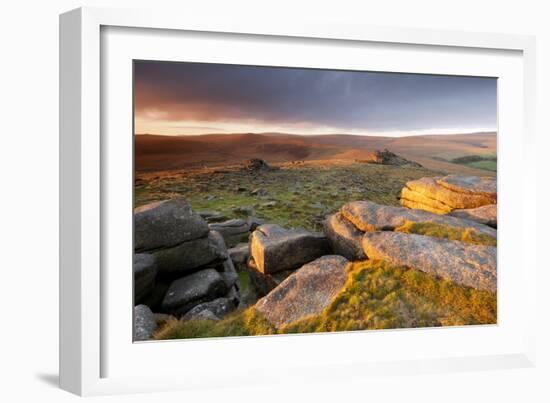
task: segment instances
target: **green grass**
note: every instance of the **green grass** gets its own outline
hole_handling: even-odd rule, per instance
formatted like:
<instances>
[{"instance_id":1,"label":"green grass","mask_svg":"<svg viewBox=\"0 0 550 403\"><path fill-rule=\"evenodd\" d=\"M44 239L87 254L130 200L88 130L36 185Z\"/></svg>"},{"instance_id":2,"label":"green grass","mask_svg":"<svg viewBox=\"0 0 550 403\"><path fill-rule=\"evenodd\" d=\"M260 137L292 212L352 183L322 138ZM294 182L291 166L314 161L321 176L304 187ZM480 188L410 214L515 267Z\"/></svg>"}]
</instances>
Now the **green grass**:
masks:
<instances>
[{"instance_id":1,"label":"green grass","mask_svg":"<svg viewBox=\"0 0 550 403\"><path fill-rule=\"evenodd\" d=\"M473 168L485 170L495 172L497 171L497 157L496 153L469 154L448 152L450 153L442 153L435 157L437 159Z\"/></svg>"},{"instance_id":2,"label":"green grass","mask_svg":"<svg viewBox=\"0 0 550 403\"><path fill-rule=\"evenodd\" d=\"M249 289L250 285L250 278L249 274L245 271L240 271L238 272L239 280L239 289L243 292L247 291Z\"/></svg>"},{"instance_id":3,"label":"green grass","mask_svg":"<svg viewBox=\"0 0 550 403\"><path fill-rule=\"evenodd\" d=\"M452 240L458 240L464 242L481 245L492 246L497 246L497 239L489 235L476 232L473 228L459 229L450 227L445 225L428 222L429 223L419 223L407 222L401 226L396 228L395 231L400 232L410 233L424 235Z\"/></svg>"},{"instance_id":4,"label":"green grass","mask_svg":"<svg viewBox=\"0 0 550 403\"><path fill-rule=\"evenodd\" d=\"M496 323L496 294L460 286L449 281L435 278L416 270L393 266L383 261L365 261L350 264L348 279L344 288L320 314L300 320L281 329L276 329L252 307L242 311L236 312L219 322L207 321L173 321L169 323L156 334L155 339L167 339L300 333L405 328L459 325L488 324Z\"/></svg>"},{"instance_id":5,"label":"green grass","mask_svg":"<svg viewBox=\"0 0 550 403\"><path fill-rule=\"evenodd\" d=\"M300 227L314 231L321 231L324 216L335 212L344 204L350 201L367 199L384 205L399 205L398 196L402 188L407 181L425 176L432 176L437 173L421 168L408 168L355 163L344 165L325 165L287 166L280 170L252 173L236 169L228 169L223 172L203 171L191 171L138 173L135 188L135 207L149 202L179 196L189 201L195 211L215 210L231 218L240 216L233 210L242 207L252 209L254 215L269 222L279 224L285 227ZM252 196L249 191L260 187L268 191L266 196ZM244 187L245 191L236 191L240 187ZM265 205L271 202L275 202L274 206Z\"/></svg>"},{"instance_id":6,"label":"green grass","mask_svg":"<svg viewBox=\"0 0 550 403\"><path fill-rule=\"evenodd\" d=\"M473 162L466 164L468 166L474 168L497 172L497 161L495 160L482 160L484 161L479 161Z\"/></svg>"}]
</instances>

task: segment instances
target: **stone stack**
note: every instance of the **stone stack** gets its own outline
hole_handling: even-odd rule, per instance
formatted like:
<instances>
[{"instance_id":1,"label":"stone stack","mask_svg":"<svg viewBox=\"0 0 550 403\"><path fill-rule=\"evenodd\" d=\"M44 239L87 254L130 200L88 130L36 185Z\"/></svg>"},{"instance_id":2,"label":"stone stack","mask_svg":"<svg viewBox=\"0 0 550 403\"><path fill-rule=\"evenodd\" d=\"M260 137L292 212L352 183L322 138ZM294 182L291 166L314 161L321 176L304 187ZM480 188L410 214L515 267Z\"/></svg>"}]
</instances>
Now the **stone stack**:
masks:
<instances>
[{"instance_id":1,"label":"stone stack","mask_svg":"<svg viewBox=\"0 0 550 403\"><path fill-rule=\"evenodd\" d=\"M406 266L467 286L479 289L492 291L496 291L496 247L481 245L431 236L400 232L404 226L412 224L429 225L433 224L456 232L467 231L475 236L496 239L497 233L494 228L475 221L447 215L441 215L422 210L415 210L402 207L384 206L368 201L357 201L346 204L335 214L327 218L324 224L324 231L330 243L333 253L341 255L352 261L368 259L381 259L396 265Z\"/></svg>"},{"instance_id":2,"label":"stone stack","mask_svg":"<svg viewBox=\"0 0 550 403\"><path fill-rule=\"evenodd\" d=\"M442 177L425 177L420 179L407 182L401 193L401 205L408 208L424 210L439 214L446 214L457 209L471 209L489 205L495 205L497 202L497 187L496 178L492 177L462 176L458 175L450 175Z\"/></svg>"},{"instance_id":3,"label":"stone stack","mask_svg":"<svg viewBox=\"0 0 550 403\"><path fill-rule=\"evenodd\" d=\"M182 199L172 199L153 203L134 209L135 250L134 259L134 299L136 304L142 304L136 312L147 312L144 306L156 313L170 314L180 318L193 309L193 315L188 315L188 318L208 309L214 318L222 312L226 313L236 308L240 299L237 273L227 250L223 235L209 227L205 219L193 211L188 203ZM226 307L222 310L214 307L221 304ZM218 301L213 306L212 301Z\"/></svg>"},{"instance_id":4,"label":"stone stack","mask_svg":"<svg viewBox=\"0 0 550 403\"><path fill-rule=\"evenodd\" d=\"M260 295L264 295L279 284L294 271L309 262L329 253L329 246L325 236L312 233L302 229L287 229L275 224L265 224L257 227L250 237L250 256L247 265L252 283Z\"/></svg>"},{"instance_id":5,"label":"stone stack","mask_svg":"<svg viewBox=\"0 0 550 403\"><path fill-rule=\"evenodd\" d=\"M450 212L449 215L456 217L473 221L495 228L497 228L497 204L490 204L484 206L468 209L457 209Z\"/></svg>"},{"instance_id":6,"label":"stone stack","mask_svg":"<svg viewBox=\"0 0 550 403\"><path fill-rule=\"evenodd\" d=\"M404 158L386 149L383 150L376 150L373 152L372 159L368 162L386 165L403 166L414 167L419 168L423 166L413 161Z\"/></svg>"},{"instance_id":7,"label":"stone stack","mask_svg":"<svg viewBox=\"0 0 550 403\"><path fill-rule=\"evenodd\" d=\"M257 158L253 158L248 160L244 163L244 165L243 169L249 171L253 171L270 170L274 169L274 168L267 164L264 160Z\"/></svg>"},{"instance_id":8,"label":"stone stack","mask_svg":"<svg viewBox=\"0 0 550 403\"><path fill-rule=\"evenodd\" d=\"M223 237L227 247L231 248L242 242L247 242L248 240L250 228L250 224L247 220L241 219L232 219L227 221L209 224L210 230L216 231L220 233Z\"/></svg>"}]
</instances>

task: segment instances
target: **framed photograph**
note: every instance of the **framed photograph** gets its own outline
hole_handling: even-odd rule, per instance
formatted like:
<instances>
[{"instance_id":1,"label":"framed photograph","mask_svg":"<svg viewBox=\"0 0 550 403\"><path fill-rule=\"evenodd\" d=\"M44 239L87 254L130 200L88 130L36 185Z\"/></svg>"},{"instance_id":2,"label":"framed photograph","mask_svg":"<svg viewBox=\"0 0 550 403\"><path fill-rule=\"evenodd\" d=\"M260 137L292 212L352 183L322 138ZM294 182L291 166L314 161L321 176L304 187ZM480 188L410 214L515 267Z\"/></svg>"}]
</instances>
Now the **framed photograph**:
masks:
<instances>
[{"instance_id":1,"label":"framed photograph","mask_svg":"<svg viewBox=\"0 0 550 403\"><path fill-rule=\"evenodd\" d=\"M60 380L62 388L83 395L287 382L297 375L314 380L388 374L527 367L534 363L534 244L524 241L535 223L526 190L532 186L534 38L523 36L354 26L314 22L219 21L151 12L84 8L60 16L61 175Z\"/></svg>"}]
</instances>

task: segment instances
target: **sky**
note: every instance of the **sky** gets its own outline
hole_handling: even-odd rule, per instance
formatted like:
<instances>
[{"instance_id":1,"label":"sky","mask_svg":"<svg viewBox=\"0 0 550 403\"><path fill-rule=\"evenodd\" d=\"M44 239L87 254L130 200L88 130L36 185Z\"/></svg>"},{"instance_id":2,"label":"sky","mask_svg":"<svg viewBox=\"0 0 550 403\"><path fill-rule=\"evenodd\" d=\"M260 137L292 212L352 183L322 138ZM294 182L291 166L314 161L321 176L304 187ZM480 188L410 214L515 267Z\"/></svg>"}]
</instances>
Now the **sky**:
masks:
<instances>
[{"instance_id":1,"label":"sky","mask_svg":"<svg viewBox=\"0 0 550 403\"><path fill-rule=\"evenodd\" d=\"M424 134L445 134L487 131L497 131L497 80L492 78L310 69L197 63L134 61L134 121L136 134L188 135L212 133L255 133L278 132L307 135L318 134L347 134L397 136Z\"/></svg>"}]
</instances>

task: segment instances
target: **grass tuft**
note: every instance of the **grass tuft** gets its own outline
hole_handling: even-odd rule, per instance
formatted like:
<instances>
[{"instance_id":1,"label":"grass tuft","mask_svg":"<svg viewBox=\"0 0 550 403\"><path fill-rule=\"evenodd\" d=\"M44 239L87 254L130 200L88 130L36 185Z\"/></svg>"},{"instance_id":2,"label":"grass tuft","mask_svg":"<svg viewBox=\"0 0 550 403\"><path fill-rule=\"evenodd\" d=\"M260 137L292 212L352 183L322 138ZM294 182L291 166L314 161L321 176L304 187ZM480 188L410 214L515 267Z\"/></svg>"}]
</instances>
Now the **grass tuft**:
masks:
<instances>
[{"instance_id":1,"label":"grass tuft","mask_svg":"<svg viewBox=\"0 0 550 403\"><path fill-rule=\"evenodd\" d=\"M245 310L237 311L220 321L204 320L191 320L187 321L177 320L173 320L168 323L155 334L154 338L157 340L162 340L192 338L200 338L217 337L238 336L263 335L275 334L275 330L265 318L252 307Z\"/></svg>"},{"instance_id":2,"label":"grass tuft","mask_svg":"<svg viewBox=\"0 0 550 403\"><path fill-rule=\"evenodd\" d=\"M497 246L497 239L487 234L481 234L477 232L472 228L459 229L440 224L432 223L419 223L407 222L401 226L396 228L395 231L400 232L417 234L460 241L479 245L492 246Z\"/></svg>"}]
</instances>

